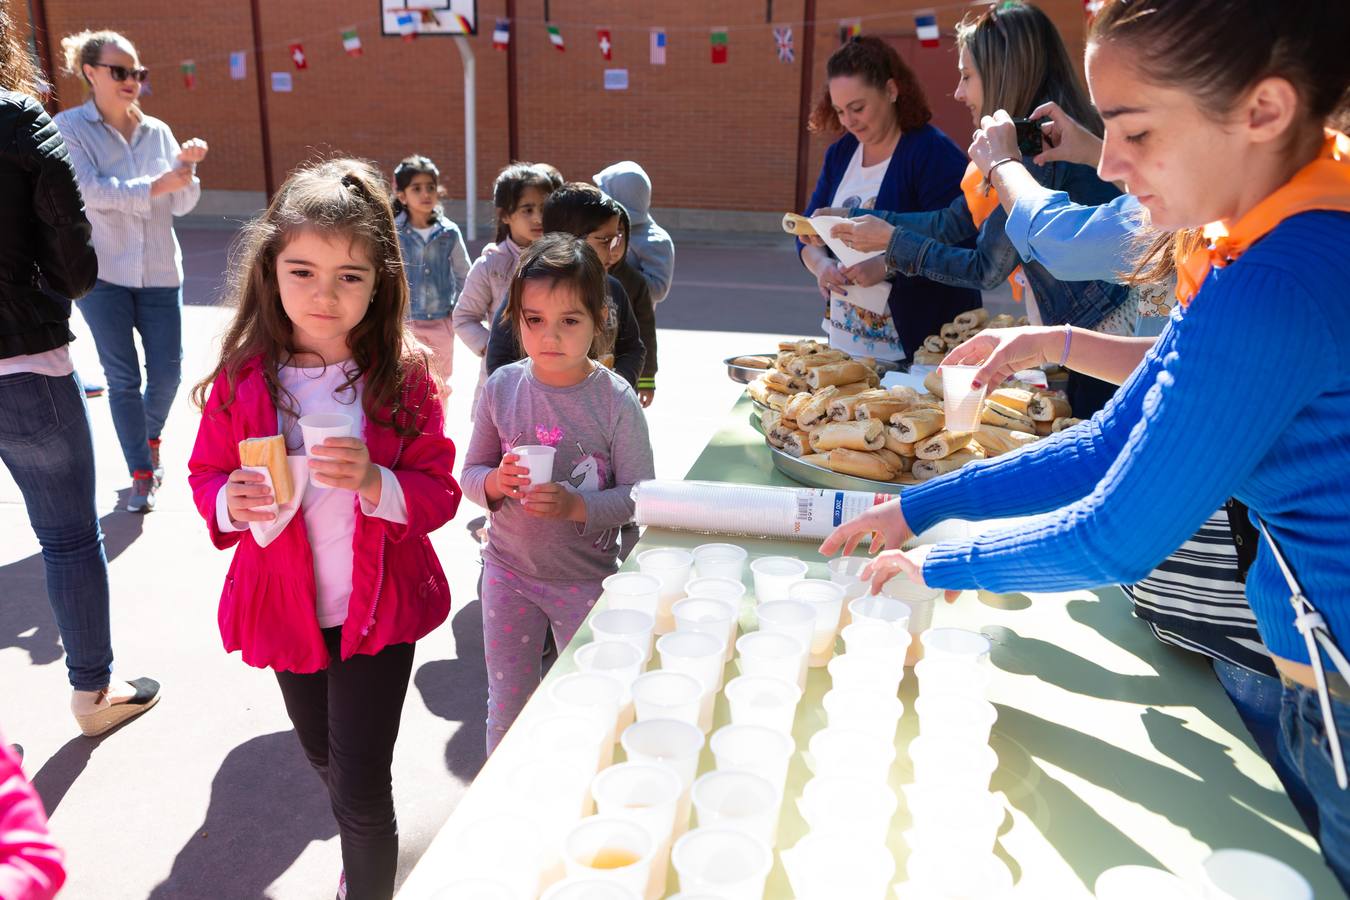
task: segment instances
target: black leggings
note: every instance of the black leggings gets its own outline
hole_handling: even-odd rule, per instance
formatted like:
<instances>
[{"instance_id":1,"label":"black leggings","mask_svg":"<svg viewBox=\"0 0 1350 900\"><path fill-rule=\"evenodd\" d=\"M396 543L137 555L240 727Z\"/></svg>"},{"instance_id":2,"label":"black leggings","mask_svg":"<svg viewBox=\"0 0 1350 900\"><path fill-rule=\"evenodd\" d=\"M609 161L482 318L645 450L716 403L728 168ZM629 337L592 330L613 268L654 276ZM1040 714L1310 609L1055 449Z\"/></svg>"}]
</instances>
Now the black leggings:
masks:
<instances>
[{"instance_id":1,"label":"black leggings","mask_svg":"<svg viewBox=\"0 0 1350 900\"><path fill-rule=\"evenodd\" d=\"M374 655L358 655L346 660L340 659L340 626L322 631L332 659L327 669L311 674L275 673L287 710L305 754L328 789L331 806L338 825L349 900L387 900L393 896L398 854L398 835L392 793L391 774L392 756L412 667L415 644L392 644Z\"/></svg>"}]
</instances>

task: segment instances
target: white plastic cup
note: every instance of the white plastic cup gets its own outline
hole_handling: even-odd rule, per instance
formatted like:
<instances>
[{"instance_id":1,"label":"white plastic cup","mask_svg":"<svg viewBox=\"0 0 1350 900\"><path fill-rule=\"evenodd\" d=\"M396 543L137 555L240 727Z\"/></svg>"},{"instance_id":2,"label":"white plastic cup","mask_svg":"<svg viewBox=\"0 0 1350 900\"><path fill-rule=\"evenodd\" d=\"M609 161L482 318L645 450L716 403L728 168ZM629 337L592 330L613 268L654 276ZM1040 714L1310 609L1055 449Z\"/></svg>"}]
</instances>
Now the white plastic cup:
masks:
<instances>
[{"instance_id":1,"label":"white plastic cup","mask_svg":"<svg viewBox=\"0 0 1350 900\"><path fill-rule=\"evenodd\" d=\"M910 742L909 755L913 768L915 784L948 786L952 790L964 788L979 791L988 791L991 777L998 764L997 754L987 745L976 745L958 740L933 738L920 736Z\"/></svg>"},{"instance_id":2,"label":"white plastic cup","mask_svg":"<svg viewBox=\"0 0 1350 900\"><path fill-rule=\"evenodd\" d=\"M589 786L595 771L594 756L589 766L566 757L550 758L541 756L531 759L511 769L499 808L513 816L526 816L537 830L543 851L552 851L559 847L562 837L578 820L594 811ZM506 869L484 868L481 864L495 852L483 837L490 832L505 842L511 837L508 829L478 824L463 841L470 848L476 848L454 871L458 874L488 877L504 876ZM560 860L549 859L549 869L560 870ZM528 853L522 853L520 859L529 859ZM507 861L498 857L497 864Z\"/></svg>"},{"instance_id":3,"label":"white plastic cup","mask_svg":"<svg viewBox=\"0 0 1350 900\"><path fill-rule=\"evenodd\" d=\"M945 428L951 432L974 432L979 424L981 409L987 390L987 384L978 389L972 388L972 382L980 366L966 366L944 365L940 369L942 375Z\"/></svg>"},{"instance_id":4,"label":"white plastic cup","mask_svg":"<svg viewBox=\"0 0 1350 900\"><path fill-rule=\"evenodd\" d=\"M787 589L791 584L806 578L809 568L805 562L793 557L777 556L755 558L750 565L754 581L756 605L787 599Z\"/></svg>"},{"instance_id":5,"label":"white plastic cup","mask_svg":"<svg viewBox=\"0 0 1350 900\"><path fill-rule=\"evenodd\" d=\"M903 713L903 704L894 693L873 689L833 689L825 694L822 702L829 727L873 733L889 742L894 742L899 719Z\"/></svg>"},{"instance_id":6,"label":"white plastic cup","mask_svg":"<svg viewBox=\"0 0 1350 900\"><path fill-rule=\"evenodd\" d=\"M906 576L897 576L886 583L882 590L882 595L904 602L910 609L908 629L912 639L907 652L906 667L912 667L923 657L924 649L918 637L931 626L933 615L937 600L942 596L943 591L918 585Z\"/></svg>"},{"instance_id":7,"label":"white plastic cup","mask_svg":"<svg viewBox=\"0 0 1350 900\"><path fill-rule=\"evenodd\" d=\"M1123 865L1107 869L1099 875L1093 887L1094 897L1098 900L1137 900L1142 897L1151 900L1196 900L1195 895L1185 880L1168 871L1140 865Z\"/></svg>"},{"instance_id":8,"label":"white plastic cup","mask_svg":"<svg viewBox=\"0 0 1350 900\"><path fill-rule=\"evenodd\" d=\"M688 597L702 597L718 599L729 602L739 611L741 601L747 593L747 589L743 582L733 579L716 576L702 576L691 579L686 585L685 592Z\"/></svg>"},{"instance_id":9,"label":"white plastic cup","mask_svg":"<svg viewBox=\"0 0 1350 900\"><path fill-rule=\"evenodd\" d=\"M664 862L664 851L673 839L677 813L683 790L679 776L668 767L645 763L626 762L614 765L600 772L592 782L591 791L599 814L628 820L645 828L657 844L656 859Z\"/></svg>"},{"instance_id":10,"label":"white plastic cup","mask_svg":"<svg viewBox=\"0 0 1350 900\"><path fill-rule=\"evenodd\" d=\"M956 628L930 628L919 635L924 648L924 659L949 658L972 663L988 663L992 643L987 637L977 632Z\"/></svg>"},{"instance_id":11,"label":"white plastic cup","mask_svg":"<svg viewBox=\"0 0 1350 900\"><path fill-rule=\"evenodd\" d=\"M631 689L633 683L642 672L644 664L641 651L632 644L624 641L608 640L585 644L576 650L573 658L579 672L593 672L614 678L623 686L617 729L621 730L633 721L634 710Z\"/></svg>"},{"instance_id":12,"label":"white plastic cup","mask_svg":"<svg viewBox=\"0 0 1350 900\"><path fill-rule=\"evenodd\" d=\"M660 582L652 576L636 572L620 572L607 577L602 582L608 609L633 609L649 614L655 619L659 603Z\"/></svg>"},{"instance_id":13,"label":"white plastic cup","mask_svg":"<svg viewBox=\"0 0 1350 900\"><path fill-rule=\"evenodd\" d=\"M722 727L713 734L709 742L717 771L746 771L761 775L772 784L781 797L784 791L790 762L796 746L791 736L763 726L734 724Z\"/></svg>"},{"instance_id":14,"label":"white plastic cup","mask_svg":"<svg viewBox=\"0 0 1350 900\"><path fill-rule=\"evenodd\" d=\"M845 556L831 559L827 565L830 575L830 580L835 583L847 587L860 582L862 570L873 560L867 556Z\"/></svg>"},{"instance_id":15,"label":"white plastic cup","mask_svg":"<svg viewBox=\"0 0 1350 900\"><path fill-rule=\"evenodd\" d=\"M766 632L787 634L801 642L809 650L816 626L816 611L808 604L794 600L784 599L760 603L756 610L759 629Z\"/></svg>"},{"instance_id":16,"label":"white plastic cup","mask_svg":"<svg viewBox=\"0 0 1350 900\"><path fill-rule=\"evenodd\" d=\"M667 719L652 719L638 722L628 727L621 736L621 744L629 761L659 764L669 767L679 775L684 789L688 790L692 786L697 769L699 756L705 741L704 734L695 726L683 721Z\"/></svg>"},{"instance_id":17,"label":"white plastic cup","mask_svg":"<svg viewBox=\"0 0 1350 900\"><path fill-rule=\"evenodd\" d=\"M887 785L890 769L896 757L896 746L871 733L828 728L817 731L808 744L808 752L811 758L813 774L818 777L838 775L865 778L878 785Z\"/></svg>"},{"instance_id":18,"label":"white plastic cup","mask_svg":"<svg viewBox=\"0 0 1350 900\"><path fill-rule=\"evenodd\" d=\"M471 878L457 880L444 885L432 895L431 900L520 900L524 896L509 883L492 879ZM597 895L598 898L606 895Z\"/></svg>"},{"instance_id":19,"label":"white plastic cup","mask_svg":"<svg viewBox=\"0 0 1350 900\"><path fill-rule=\"evenodd\" d=\"M543 893L540 900L643 900L643 895L618 884L585 877L568 878L555 884ZM460 900L460 896L456 895L445 900Z\"/></svg>"},{"instance_id":20,"label":"white plastic cup","mask_svg":"<svg viewBox=\"0 0 1350 900\"><path fill-rule=\"evenodd\" d=\"M987 699L989 689L993 676L992 667L956 659L924 659L915 664L914 671L918 679L920 696L930 693L954 694L981 700Z\"/></svg>"},{"instance_id":21,"label":"white plastic cup","mask_svg":"<svg viewBox=\"0 0 1350 900\"><path fill-rule=\"evenodd\" d=\"M980 855L966 855L958 858L949 853L927 853L912 851L907 862L906 876L917 896L972 898L1000 898L1008 896L1013 888L1013 877L1007 866L991 852Z\"/></svg>"},{"instance_id":22,"label":"white plastic cup","mask_svg":"<svg viewBox=\"0 0 1350 900\"><path fill-rule=\"evenodd\" d=\"M1313 891L1305 878L1285 863L1267 855L1248 850L1225 848L1212 852L1203 863L1205 879L1203 886L1205 900L1273 900L1313 900Z\"/></svg>"},{"instance_id":23,"label":"white plastic cup","mask_svg":"<svg viewBox=\"0 0 1350 900\"><path fill-rule=\"evenodd\" d=\"M323 458L314 454L313 448L321 444L329 437L351 437L354 429L354 422L351 416L339 413L323 413L303 416L298 421L301 430L306 456L317 459ZM312 487L327 489L331 486L318 483L316 472L310 471L309 479Z\"/></svg>"},{"instance_id":24,"label":"white plastic cup","mask_svg":"<svg viewBox=\"0 0 1350 900\"><path fill-rule=\"evenodd\" d=\"M817 668L825 666L833 655L835 640L837 636L845 591L844 586L821 579L805 579L789 586L787 599L806 603L816 614L810 646L808 665Z\"/></svg>"},{"instance_id":25,"label":"white plastic cup","mask_svg":"<svg viewBox=\"0 0 1350 900\"><path fill-rule=\"evenodd\" d=\"M543 875L542 866L548 836L542 832L542 825L529 810L518 810L512 813L475 816L457 825L445 850L445 870L463 882L485 881L509 886L514 898L537 895ZM459 898L460 894L450 894L448 885L438 891L440 896ZM490 893L481 896L491 897Z\"/></svg>"},{"instance_id":26,"label":"white plastic cup","mask_svg":"<svg viewBox=\"0 0 1350 900\"><path fill-rule=\"evenodd\" d=\"M803 692L796 684L779 679L760 676L740 676L727 683L724 693L728 700L733 724L760 725L791 735L796 711Z\"/></svg>"},{"instance_id":27,"label":"white plastic cup","mask_svg":"<svg viewBox=\"0 0 1350 900\"><path fill-rule=\"evenodd\" d=\"M529 476L529 485L533 487L550 483L552 479L556 448L544 445L521 445L512 448L510 452L518 456L520 465L528 470Z\"/></svg>"},{"instance_id":28,"label":"white plastic cup","mask_svg":"<svg viewBox=\"0 0 1350 900\"><path fill-rule=\"evenodd\" d=\"M775 846L781 802L780 794L768 780L758 774L742 771L713 771L698 777L692 789L693 804L697 814L699 828L723 827L755 837L771 847Z\"/></svg>"},{"instance_id":29,"label":"white plastic cup","mask_svg":"<svg viewBox=\"0 0 1350 900\"><path fill-rule=\"evenodd\" d=\"M799 688L803 687L808 655L807 646L796 637L787 633L761 630L744 635L738 639L736 646L739 656L739 668L742 675L750 675L771 677L797 684Z\"/></svg>"},{"instance_id":30,"label":"white plastic cup","mask_svg":"<svg viewBox=\"0 0 1350 900\"><path fill-rule=\"evenodd\" d=\"M885 595L865 594L850 601L849 608L852 618L852 623L874 623L887 624L899 631L908 631L911 609L906 603Z\"/></svg>"},{"instance_id":31,"label":"white plastic cup","mask_svg":"<svg viewBox=\"0 0 1350 900\"><path fill-rule=\"evenodd\" d=\"M710 634L722 642L725 663L730 660L733 654L734 643L738 620L735 607L729 601L707 597L690 596L675 603L672 609L676 631L691 631Z\"/></svg>"},{"instance_id":32,"label":"white plastic cup","mask_svg":"<svg viewBox=\"0 0 1350 900\"><path fill-rule=\"evenodd\" d=\"M934 855L949 855L957 858L991 853L1005 817L1004 807L997 797L986 790L956 789L915 782L906 789L906 801L911 821L908 842L913 850Z\"/></svg>"},{"instance_id":33,"label":"white plastic cup","mask_svg":"<svg viewBox=\"0 0 1350 900\"><path fill-rule=\"evenodd\" d=\"M725 659L720 641L711 635L695 632L677 631L660 637L656 643L662 669L671 672L679 672L693 677L699 681L702 691L699 719L699 727L706 733L711 729L716 697L721 688L724 674Z\"/></svg>"},{"instance_id":34,"label":"white plastic cup","mask_svg":"<svg viewBox=\"0 0 1350 900\"><path fill-rule=\"evenodd\" d=\"M839 834L817 834L811 833L780 855L796 900L835 900L846 897L850 900L883 900L895 875L896 863L889 849L879 844L860 844L850 836Z\"/></svg>"},{"instance_id":35,"label":"white plastic cup","mask_svg":"<svg viewBox=\"0 0 1350 900\"><path fill-rule=\"evenodd\" d=\"M888 657L875 654L861 654L845 653L830 661L827 670L830 676L832 688L836 690L861 690L874 691L895 696L903 679L904 669L902 660L897 657Z\"/></svg>"},{"instance_id":36,"label":"white plastic cup","mask_svg":"<svg viewBox=\"0 0 1350 900\"><path fill-rule=\"evenodd\" d=\"M637 561L641 573L654 577L660 582L659 601L656 617L655 633L659 635L674 631L675 625L671 609L674 603L685 596L685 586L693 570L693 555L688 551L676 548L655 548L638 554Z\"/></svg>"},{"instance_id":37,"label":"white plastic cup","mask_svg":"<svg viewBox=\"0 0 1350 900\"><path fill-rule=\"evenodd\" d=\"M805 785L798 806L812 834L840 834L849 836L860 845L885 844L898 804L897 796L889 789L879 789L878 785L867 779L845 776L814 777Z\"/></svg>"},{"instance_id":38,"label":"white plastic cup","mask_svg":"<svg viewBox=\"0 0 1350 900\"><path fill-rule=\"evenodd\" d=\"M759 900L763 897L767 876L773 865L773 852L766 844L742 832L724 828L698 828L688 832L676 842L672 855L672 863L676 870L682 892L687 894L708 893L724 900Z\"/></svg>"},{"instance_id":39,"label":"white plastic cup","mask_svg":"<svg viewBox=\"0 0 1350 900\"><path fill-rule=\"evenodd\" d=\"M601 758L612 748L605 742L609 734L595 717L573 714L546 716L530 723L528 745L535 758L553 761L563 761L569 766L584 772L588 777L598 770Z\"/></svg>"},{"instance_id":40,"label":"white plastic cup","mask_svg":"<svg viewBox=\"0 0 1350 900\"><path fill-rule=\"evenodd\" d=\"M748 552L738 545L727 543L708 543L696 547L693 551L695 570L698 578L713 577L725 578L738 582L742 581Z\"/></svg>"},{"instance_id":41,"label":"white plastic cup","mask_svg":"<svg viewBox=\"0 0 1350 900\"><path fill-rule=\"evenodd\" d=\"M874 656L903 663L907 649L911 641L910 635L889 625L875 622L855 622L841 628L841 636L844 640L845 652L856 656Z\"/></svg>"},{"instance_id":42,"label":"white plastic cup","mask_svg":"<svg viewBox=\"0 0 1350 900\"><path fill-rule=\"evenodd\" d=\"M986 700L969 697L958 693L925 693L921 692L913 705L919 717L920 734L929 737L954 739L976 745L988 744L992 727L997 717L997 711L993 704Z\"/></svg>"},{"instance_id":43,"label":"white plastic cup","mask_svg":"<svg viewBox=\"0 0 1350 900\"><path fill-rule=\"evenodd\" d=\"M643 827L625 819L608 816L593 816L582 820L570 829L563 842L563 859L568 877L593 879L615 883L641 894L646 891L657 844Z\"/></svg>"},{"instance_id":44,"label":"white plastic cup","mask_svg":"<svg viewBox=\"0 0 1350 900\"><path fill-rule=\"evenodd\" d=\"M698 726L703 690L701 683L692 676L676 672L657 670L640 675L631 687L638 722L656 719L672 719Z\"/></svg>"},{"instance_id":45,"label":"white plastic cup","mask_svg":"<svg viewBox=\"0 0 1350 900\"><path fill-rule=\"evenodd\" d=\"M648 613L634 609L608 609L595 612L590 618L589 623L592 637L595 642L610 641L620 641L631 644L642 653L644 666L651 657L655 617Z\"/></svg>"},{"instance_id":46,"label":"white plastic cup","mask_svg":"<svg viewBox=\"0 0 1350 900\"><path fill-rule=\"evenodd\" d=\"M556 709L564 714L584 716L594 719L605 729L606 740L603 746L602 767L606 764L605 756L611 756L620 713L623 703L623 687L615 678L597 673L573 672L559 678L550 685L548 694Z\"/></svg>"}]
</instances>

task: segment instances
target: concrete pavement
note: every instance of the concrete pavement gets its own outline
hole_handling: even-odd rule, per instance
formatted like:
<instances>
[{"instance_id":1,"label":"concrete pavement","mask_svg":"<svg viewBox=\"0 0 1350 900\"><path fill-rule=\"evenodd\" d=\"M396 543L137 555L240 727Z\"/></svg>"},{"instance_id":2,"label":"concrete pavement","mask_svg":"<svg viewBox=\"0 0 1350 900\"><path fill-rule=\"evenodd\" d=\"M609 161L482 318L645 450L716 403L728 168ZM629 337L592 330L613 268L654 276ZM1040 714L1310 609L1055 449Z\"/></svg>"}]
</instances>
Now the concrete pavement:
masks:
<instances>
[{"instance_id":1,"label":"concrete pavement","mask_svg":"<svg viewBox=\"0 0 1350 900\"><path fill-rule=\"evenodd\" d=\"M62 896L74 900L257 900L330 900L341 865L335 826L319 783L298 749L271 673L250 668L221 649L214 613L229 556L212 549L186 484L186 463L198 421L187 388L208 372L228 312L215 305L230 230L184 227L179 234L185 249L184 382L164 436L165 483L156 512L138 517L117 510L129 484L105 399L90 400L99 478L99 507L110 565L115 671L119 677L153 676L164 684L163 701L145 717L100 740L83 739L68 712L69 692L59 639L46 598L41 556L15 485L0 467L0 729L28 750L25 767L46 803L56 836L68 852L69 882ZM728 355L771 350L779 337L817 334L821 307L811 282L794 259L790 243L728 238L677 242L676 287L659 309L661 366L656 403L648 412L659 477L682 477L740 391L727 379L719 361ZM451 620L419 644L394 764L394 788L402 835L400 875L409 871L482 763L485 695L480 610L476 597L477 548L462 525L481 511L466 502L455 520L432 537L451 584L454 606ZM462 448L469 438L467 409L476 376L476 359L459 347L448 430ZM87 378L101 375L87 330L77 320L74 356Z\"/></svg>"}]
</instances>

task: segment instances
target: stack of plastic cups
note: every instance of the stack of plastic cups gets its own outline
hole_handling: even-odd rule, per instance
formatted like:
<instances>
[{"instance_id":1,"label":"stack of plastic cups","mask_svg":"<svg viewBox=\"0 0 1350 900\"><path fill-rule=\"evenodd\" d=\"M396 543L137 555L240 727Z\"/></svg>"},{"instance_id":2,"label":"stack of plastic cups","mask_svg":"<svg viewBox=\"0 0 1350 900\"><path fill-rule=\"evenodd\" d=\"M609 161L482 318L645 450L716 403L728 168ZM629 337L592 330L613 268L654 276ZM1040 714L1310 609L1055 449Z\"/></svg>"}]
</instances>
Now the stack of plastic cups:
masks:
<instances>
[{"instance_id":1,"label":"stack of plastic cups","mask_svg":"<svg viewBox=\"0 0 1350 900\"><path fill-rule=\"evenodd\" d=\"M754 580L755 600L757 605L787 599L787 592L790 585L807 577L809 569L805 562L793 557L772 556L756 558L750 565Z\"/></svg>"},{"instance_id":2,"label":"stack of plastic cups","mask_svg":"<svg viewBox=\"0 0 1350 900\"><path fill-rule=\"evenodd\" d=\"M641 573L656 578L660 584L658 608L656 614L655 633L659 635L673 631L675 626L672 610L673 605L685 596L685 587L693 571L693 555L688 551L676 548L655 548L638 554L638 565Z\"/></svg>"},{"instance_id":3,"label":"stack of plastic cups","mask_svg":"<svg viewBox=\"0 0 1350 900\"><path fill-rule=\"evenodd\" d=\"M661 637L656 644L662 669L668 672L679 672L693 677L699 681L702 689L699 717L699 727L705 734L711 730L716 696L721 689L724 672L724 657L720 641L712 635L688 631L676 631Z\"/></svg>"},{"instance_id":4,"label":"stack of plastic cups","mask_svg":"<svg viewBox=\"0 0 1350 900\"><path fill-rule=\"evenodd\" d=\"M643 663L641 652L633 644L623 641L607 640L586 644L576 650L574 658L578 671L606 675L615 679L621 684L623 691L617 729L621 731L634 721L632 686L642 671Z\"/></svg>"},{"instance_id":5,"label":"stack of plastic cups","mask_svg":"<svg viewBox=\"0 0 1350 900\"><path fill-rule=\"evenodd\" d=\"M788 586L788 599L807 604L816 614L810 645L808 665L817 668L824 667L833 656L835 643L838 633L845 588L832 582L818 579L806 579Z\"/></svg>"},{"instance_id":6,"label":"stack of plastic cups","mask_svg":"<svg viewBox=\"0 0 1350 900\"><path fill-rule=\"evenodd\" d=\"M714 577L726 578L738 582L742 582L747 556L745 549L737 545L726 543L711 543L698 546L693 550L695 574L697 578Z\"/></svg>"},{"instance_id":7,"label":"stack of plastic cups","mask_svg":"<svg viewBox=\"0 0 1350 900\"><path fill-rule=\"evenodd\" d=\"M592 783L591 789L599 815L628 819L646 829L656 844L650 881L644 893L647 898L659 898L664 892L665 880L683 786L678 775L668 767L642 763L628 762L613 766L599 773Z\"/></svg>"},{"instance_id":8,"label":"stack of plastic cups","mask_svg":"<svg viewBox=\"0 0 1350 900\"><path fill-rule=\"evenodd\" d=\"M727 636L726 662L731 660L742 608L743 598L747 592L745 586L741 581L715 576L694 578L687 583L686 592L689 599L715 599L728 604L732 612L732 617Z\"/></svg>"},{"instance_id":9,"label":"stack of plastic cups","mask_svg":"<svg viewBox=\"0 0 1350 900\"><path fill-rule=\"evenodd\" d=\"M961 896L990 896L1011 886L1011 874L993 852L998 831L1004 819L1004 805L990 791L990 780L999 760L988 742L997 711L984 695L989 681L989 639L977 633L953 627L924 630L921 636L925 656L915 669L920 683L915 708L919 717L919 736L908 746L915 780L906 790L912 828L905 837L912 851L908 867L909 880L932 891Z\"/></svg>"},{"instance_id":10,"label":"stack of plastic cups","mask_svg":"<svg viewBox=\"0 0 1350 900\"><path fill-rule=\"evenodd\" d=\"M759 631L769 633L784 634L795 639L806 649L797 678L798 687L804 689L809 658L809 651L816 628L816 611L809 605L796 600L784 599L760 603L756 609Z\"/></svg>"}]
</instances>

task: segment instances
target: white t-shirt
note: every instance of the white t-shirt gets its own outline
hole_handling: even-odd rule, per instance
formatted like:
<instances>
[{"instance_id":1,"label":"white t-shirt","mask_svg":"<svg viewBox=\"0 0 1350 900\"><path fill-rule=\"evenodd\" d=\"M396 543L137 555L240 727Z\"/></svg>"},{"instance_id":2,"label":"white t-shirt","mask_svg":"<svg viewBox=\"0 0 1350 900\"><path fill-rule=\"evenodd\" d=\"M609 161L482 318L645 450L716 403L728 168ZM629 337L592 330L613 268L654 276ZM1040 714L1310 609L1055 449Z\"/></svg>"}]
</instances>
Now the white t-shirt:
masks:
<instances>
[{"instance_id":1,"label":"white t-shirt","mask_svg":"<svg viewBox=\"0 0 1350 900\"><path fill-rule=\"evenodd\" d=\"M35 354L21 355L0 359L0 376L26 373L30 373L53 377L60 377L72 374L74 370L67 344L51 350Z\"/></svg>"},{"instance_id":2,"label":"white t-shirt","mask_svg":"<svg viewBox=\"0 0 1350 900\"><path fill-rule=\"evenodd\" d=\"M426 228L414 228L413 230L422 238L423 242L427 242L429 239L436 226L433 225Z\"/></svg>"},{"instance_id":3,"label":"white t-shirt","mask_svg":"<svg viewBox=\"0 0 1350 900\"><path fill-rule=\"evenodd\" d=\"M831 346L857 356L866 356L890 360L902 359L906 354L889 313L876 314L837 297L831 297L829 320L823 324ZM832 206L875 209L877 195L890 163L890 156L873 166L862 165L863 146L860 142L833 197Z\"/></svg>"}]
</instances>

